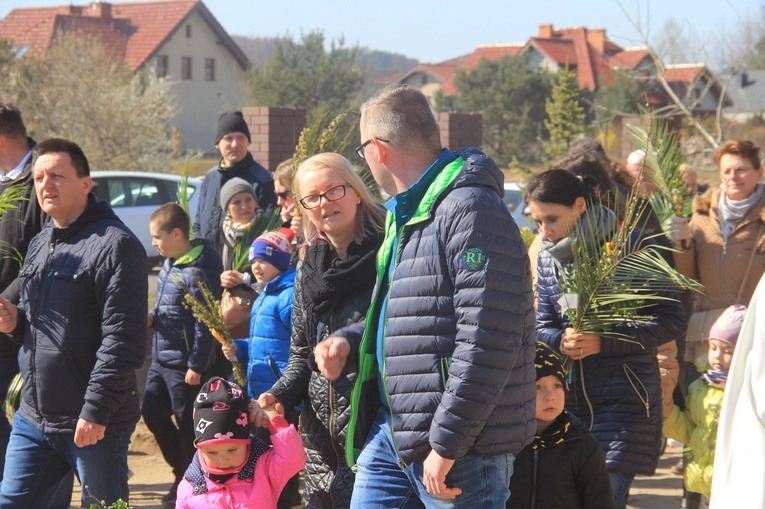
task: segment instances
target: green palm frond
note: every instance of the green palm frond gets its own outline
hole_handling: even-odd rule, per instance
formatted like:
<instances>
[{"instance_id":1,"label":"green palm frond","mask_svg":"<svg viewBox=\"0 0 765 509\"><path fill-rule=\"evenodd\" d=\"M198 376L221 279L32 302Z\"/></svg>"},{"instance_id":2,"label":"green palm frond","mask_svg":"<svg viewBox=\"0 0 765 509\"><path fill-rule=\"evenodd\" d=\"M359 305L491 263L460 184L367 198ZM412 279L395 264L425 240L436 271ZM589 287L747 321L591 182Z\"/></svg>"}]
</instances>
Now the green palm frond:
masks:
<instances>
[{"instance_id":1,"label":"green palm frond","mask_svg":"<svg viewBox=\"0 0 765 509\"><path fill-rule=\"evenodd\" d=\"M192 239L195 237L193 227L193 219L190 212L188 189L188 182L190 174L190 159L187 159L177 190L177 202L189 216L190 222L190 238Z\"/></svg>"},{"instance_id":2,"label":"green palm frond","mask_svg":"<svg viewBox=\"0 0 765 509\"><path fill-rule=\"evenodd\" d=\"M328 108L316 114L311 124L303 129L294 153L294 168L297 169L302 162L314 155L325 152L343 153L350 144L351 137L355 130L355 122L358 116L350 110L335 116Z\"/></svg>"},{"instance_id":3,"label":"green palm frond","mask_svg":"<svg viewBox=\"0 0 765 509\"><path fill-rule=\"evenodd\" d=\"M240 272L245 272L249 266L249 249L253 241L259 236L266 232L273 231L277 229L281 226L282 222L280 214L280 209L272 207L261 213L258 217L244 232L242 237L234 247L232 251L232 268Z\"/></svg>"},{"instance_id":4,"label":"green palm frond","mask_svg":"<svg viewBox=\"0 0 765 509\"><path fill-rule=\"evenodd\" d=\"M686 215L693 197L680 170L684 160L684 155L677 135L664 120L652 116L650 130L648 132L636 125L628 125L633 144L640 147L645 147L645 170L649 177L659 189L661 193L653 193L649 200L651 205L666 233L669 234L669 225L672 217Z\"/></svg>"},{"instance_id":5,"label":"green palm frond","mask_svg":"<svg viewBox=\"0 0 765 509\"><path fill-rule=\"evenodd\" d=\"M17 373L12 380L9 386L6 398L4 402L4 410L7 415L15 413L18 409L20 405L22 395L23 379L20 373Z\"/></svg>"}]
</instances>

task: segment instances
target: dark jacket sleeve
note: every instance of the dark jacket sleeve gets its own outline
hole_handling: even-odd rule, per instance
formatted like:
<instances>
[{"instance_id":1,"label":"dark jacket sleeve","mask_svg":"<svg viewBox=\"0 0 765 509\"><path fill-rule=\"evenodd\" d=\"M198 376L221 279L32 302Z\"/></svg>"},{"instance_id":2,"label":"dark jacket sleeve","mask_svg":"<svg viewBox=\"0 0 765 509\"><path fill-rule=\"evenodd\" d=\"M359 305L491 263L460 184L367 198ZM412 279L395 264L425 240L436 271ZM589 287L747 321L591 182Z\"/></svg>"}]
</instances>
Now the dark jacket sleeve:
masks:
<instances>
[{"instance_id":1,"label":"dark jacket sleeve","mask_svg":"<svg viewBox=\"0 0 765 509\"><path fill-rule=\"evenodd\" d=\"M215 341L208 327L198 319L194 321L194 329L193 338L187 338L190 345L187 367L198 373L206 373L210 368L214 358L214 347ZM212 274L206 274L202 271L195 268L190 268L189 272L184 271L184 274L190 274L192 277L186 277L186 284L190 292L197 301L204 302L204 298L199 285L200 280L212 291L216 298L220 297L220 280L219 276L216 277Z\"/></svg>"},{"instance_id":2,"label":"dark jacket sleeve","mask_svg":"<svg viewBox=\"0 0 765 509\"><path fill-rule=\"evenodd\" d=\"M605 455L600 445L591 435L587 434L583 437L581 462L578 466L574 466L573 469L580 496L580 507L596 509L615 509L614 501L610 478L606 466Z\"/></svg>"},{"instance_id":3,"label":"dark jacket sleeve","mask_svg":"<svg viewBox=\"0 0 765 509\"><path fill-rule=\"evenodd\" d=\"M302 302L302 265L298 264L294 287L292 325L291 342L288 362L280 378L268 392L272 394L283 403L287 412L291 411L303 401L307 395L311 372L308 362L309 355L313 355L312 342L305 336L311 332L306 330Z\"/></svg>"},{"instance_id":4,"label":"dark jacket sleeve","mask_svg":"<svg viewBox=\"0 0 765 509\"><path fill-rule=\"evenodd\" d=\"M444 203L444 235L445 250L441 255L446 263L453 283L453 299L456 322L455 345L442 398L431 423L429 438L431 447L441 456L454 459L465 455L483 428L508 383L517 385L519 391L527 389L534 380L532 360L535 340L532 290L528 256L518 229L501 200L483 188L465 188L449 195ZM484 263L476 265L475 254L483 252Z\"/></svg>"},{"instance_id":5,"label":"dark jacket sleeve","mask_svg":"<svg viewBox=\"0 0 765 509\"><path fill-rule=\"evenodd\" d=\"M81 412L79 417L102 425L107 425L111 414L121 406L133 387L134 371L143 365L146 347L148 302L148 279L146 255L142 245L134 238L123 234L115 238L112 249L102 254L98 264L99 269L95 278L95 291L101 314L101 344L96 354L96 362L91 373Z\"/></svg>"}]
</instances>

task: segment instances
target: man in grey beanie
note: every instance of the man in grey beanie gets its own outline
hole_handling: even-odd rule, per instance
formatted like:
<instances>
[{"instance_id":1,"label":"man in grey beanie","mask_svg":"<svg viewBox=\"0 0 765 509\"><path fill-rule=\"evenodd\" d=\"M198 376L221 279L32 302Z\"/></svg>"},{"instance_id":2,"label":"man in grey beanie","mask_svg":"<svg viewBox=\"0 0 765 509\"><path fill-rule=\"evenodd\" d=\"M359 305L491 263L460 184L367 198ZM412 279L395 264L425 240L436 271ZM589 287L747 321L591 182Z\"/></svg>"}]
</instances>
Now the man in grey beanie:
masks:
<instances>
[{"instance_id":1,"label":"man in grey beanie","mask_svg":"<svg viewBox=\"0 0 765 509\"><path fill-rule=\"evenodd\" d=\"M212 241L216 231L222 223L224 218L220 204L222 187L232 178L240 178L251 184L260 207L264 210L275 205L276 201L273 179L269 171L253 159L248 149L251 139L247 124L241 112L225 112L219 117L216 130L215 145L221 155L220 163L209 170L205 176L201 187L199 204L194 223L194 232L197 237Z\"/></svg>"}]
</instances>

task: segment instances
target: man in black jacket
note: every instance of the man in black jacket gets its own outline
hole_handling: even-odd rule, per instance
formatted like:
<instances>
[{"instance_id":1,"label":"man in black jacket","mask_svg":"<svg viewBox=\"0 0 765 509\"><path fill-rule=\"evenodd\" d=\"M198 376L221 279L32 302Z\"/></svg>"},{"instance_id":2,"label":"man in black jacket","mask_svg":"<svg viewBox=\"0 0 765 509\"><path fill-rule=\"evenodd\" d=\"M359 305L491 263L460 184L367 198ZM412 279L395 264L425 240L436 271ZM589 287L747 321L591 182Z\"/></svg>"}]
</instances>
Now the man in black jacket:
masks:
<instances>
[{"instance_id":1,"label":"man in black jacket","mask_svg":"<svg viewBox=\"0 0 765 509\"><path fill-rule=\"evenodd\" d=\"M27 137L27 131L20 112L13 104L0 101L0 194L13 185L24 189L27 199L14 201L14 208L5 211L0 218L0 290L2 297L17 305L19 298L19 284L11 284L17 279L21 264L31 240L42 228L47 221L47 215L41 210L33 191L34 185L31 172L32 148L36 145L35 141ZM20 346L3 339L0 343L0 402L5 400L10 383L19 371L17 358ZM11 428L4 412L0 412L0 477L5 463L5 455ZM17 250L18 258L15 253L11 255L13 249Z\"/></svg>"},{"instance_id":2,"label":"man in black jacket","mask_svg":"<svg viewBox=\"0 0 765 509\"><path fill-rule=\"evenodd\" d=\"M273 179L271 173L256 161L248 150L251 140L249 129L241 111L223 113L219 118L215 139L215 147L221 152L221 159L218 165L209 170L205 176L201 186L199 203L194 224L194 232L197 237L212 241L216 232L225 219L220 204L220 192L225 183L236 177L243 179L252 185L259 207L263 210L276 205Z\"/></svg>"},{"instance_id":3,"label":"man in black jacket","mask_svg":"<svg viewBox=\"0 0 765 509\"><path fill-rule=\"evenodd\" d=\"M0 298L0 330L23 345L18 358L24 382L21 406L15 417L8 448L3 481L0 485L0 508L23 507L55 507L56 492L71 470L75 470L83 487L82 506L104 501L107 506L119 499L128 500L128 476L127 451L131 435L140 416L135 370L143 364L146 344L148 275L145 252L135 235L126 228L107 204L95 200L87 158L74 142L52 138L34 147L32 160L36 194L41 207L53 220L31 241L20 275L20 298L18 306Z\"/></svg>"}]
</instances>

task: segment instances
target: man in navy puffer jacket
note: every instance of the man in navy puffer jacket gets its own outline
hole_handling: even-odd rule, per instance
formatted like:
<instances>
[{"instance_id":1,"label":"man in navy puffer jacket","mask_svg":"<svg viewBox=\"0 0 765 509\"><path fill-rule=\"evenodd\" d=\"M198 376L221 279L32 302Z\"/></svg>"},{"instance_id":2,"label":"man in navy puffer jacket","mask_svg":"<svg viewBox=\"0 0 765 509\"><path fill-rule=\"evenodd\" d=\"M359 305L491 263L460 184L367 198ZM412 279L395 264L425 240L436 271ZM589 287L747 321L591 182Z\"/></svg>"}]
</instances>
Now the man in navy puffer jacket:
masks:
<instances>
[{"instance_id":1,"label":"man in navy puffer jacket","mask_svg":"<svg viewBox=\"0 0 765 509\"><path fill-rule=\"evenodd\" d=\"M366 159L376 180L390 196L385 240L378 256L377 284L365 325L355 325L316 345L316 361L324 376L332 379L340 373L348 355L358 355L359 372L353 395L347 447L348 463L358 466L351 507L396 507L413 494L427 507L504 508L515 454L531 441L535 431L534 315L528 257L517 227L502 200L504 176L493 161L475 148L454 153L442 148L438 128L426 98L414 87L396 86L382 90L362 106L360 156Z\"/></svg>"},{"instance_id":2,"label":"man in navy puffer jacket","mask_svg":"<svg viewBox=\"0 0 765 509\"><path fill-rule=\"evenodd\" d=\"M142 366L145 356L148 277L145 251L133 233L125 227L108 205L94 198L88 162L80 147L67 140L49 139L33 148L33 170L36 194L42 210L53 219L32 241L20 273L20 300L17 308L4 299L0 300L0 330L22 344L18 359L24 381L21 405L14 419L0 494L0 508L33 507L52 507L57 489L72 489L61 484L69 480L68 472L75 470L81 483L83 506L104 501L107 506L119 499L128 500L128 475L127 452L131 435L140 416L135 370Z\"/></svg>"}]
</instances>

